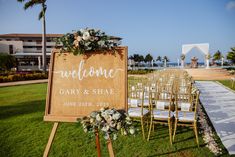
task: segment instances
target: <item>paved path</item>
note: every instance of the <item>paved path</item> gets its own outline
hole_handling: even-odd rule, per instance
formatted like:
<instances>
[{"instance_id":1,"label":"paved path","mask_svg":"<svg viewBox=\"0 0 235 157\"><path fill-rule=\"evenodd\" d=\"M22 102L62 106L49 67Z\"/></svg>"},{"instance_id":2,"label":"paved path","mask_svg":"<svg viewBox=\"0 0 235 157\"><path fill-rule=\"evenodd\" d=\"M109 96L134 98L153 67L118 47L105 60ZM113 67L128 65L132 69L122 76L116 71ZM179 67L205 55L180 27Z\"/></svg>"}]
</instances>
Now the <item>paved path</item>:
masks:
<instances>
[{"instance_id":1,"label":"paved path","mask_svg":"<svg viewBox=\"0 0 235 157\"><path fill-rule=\"evenodd\" d=\"M212 123L216 131L222 142L229 152L229 154L235 154L235 93L221 85L215 82L209 81L196 81L196 85L199 89L201 92L200 99Z\"/></svg>"},{"instance_id":2,"label":"paved path","mask_svg":"<svg viewBox=\"0 0 235 157\"><path fill-rule=\"evenodd\" d=\"M49 82L48 81L48 79L43 79L41 80L35 80L21 81L12 82L0 83L0 87L11 86L21 85L30 84L45 83Z\"/></svg>"}]
</instances>

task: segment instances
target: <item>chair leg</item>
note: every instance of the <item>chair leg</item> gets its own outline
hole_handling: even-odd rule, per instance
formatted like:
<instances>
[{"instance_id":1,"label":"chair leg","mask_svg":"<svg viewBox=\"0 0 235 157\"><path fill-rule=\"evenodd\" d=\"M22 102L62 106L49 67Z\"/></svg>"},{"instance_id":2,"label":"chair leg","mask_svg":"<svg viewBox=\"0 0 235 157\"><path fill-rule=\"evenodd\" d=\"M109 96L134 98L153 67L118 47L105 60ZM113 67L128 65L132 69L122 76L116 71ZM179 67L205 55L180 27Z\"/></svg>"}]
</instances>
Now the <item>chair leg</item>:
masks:
<instances>
[{"instance_id":1,"label":"chair leg","mask_svg":"<svg viewBox=\"0 0 235 157\"><path fill-rule=\"evenodd\" d=\"M199 148L199 146L198 134L197 127L197 122L195 120L194 125L194 130L196 138L196 142Z\"/></svg>"},{"instance_id":2,"label":"chair leg","mask_svg":"<svg viewBox=\"0 0 235 157\"><path fill-rule=\"evenodd\" d=\"M171 123L171 119L169 119L168 121L169 133L170 143L172 146L172 130Z\"/></svg>"},{"instance_id":3,"label":"chair leg","mask_svg":"<svg viewBox=\"0 0 235 157\"><path fill-rule=\"evenodd\" d=\"M141 117L141 125L143 137L143 139L145 139L145 135L144 124L144 119L145 118Z\"/></svg>"},{"instance_id":4,"label":"chair leg","mask_svg":"<svg viewBox=\"0 0 235 157\"><path fill-rule=\"evenodd\" d=\"M175 139L175 137L177 126L177 121L178 123L177 119L175 119L175 123L173 136L173 143Z\"/></svg>"},{"instance_id":5,"label":"chair leg","mask_svg":"<svg viewBox=\"0 0 235 157\"><path fill-rule=\"evenodd\" d=\"M148 142L150 137L152 126L154 128L153 120L151 116L150 122L149 131L147 140Z\"/></svg>"}]
</instances>

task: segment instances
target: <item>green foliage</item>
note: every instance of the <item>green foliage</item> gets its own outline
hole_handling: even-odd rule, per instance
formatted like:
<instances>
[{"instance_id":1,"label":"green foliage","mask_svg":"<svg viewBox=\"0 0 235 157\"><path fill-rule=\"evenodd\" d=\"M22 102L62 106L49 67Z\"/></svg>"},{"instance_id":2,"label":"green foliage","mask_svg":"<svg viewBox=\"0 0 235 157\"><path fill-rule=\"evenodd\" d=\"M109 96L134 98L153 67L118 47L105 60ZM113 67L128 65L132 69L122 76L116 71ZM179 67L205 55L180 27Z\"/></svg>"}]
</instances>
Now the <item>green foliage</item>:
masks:
<instances>
[{"instance_id":1,"label":"green foliage","mask_svg":"<svg viewBox=\"0 0 235 157\"><path fill-rule=\"evenodd\" d=\"M10 70L12 68L16 66L16 60L14 56L4 53L0 53L0 70Z\"/></svg>"},{"instance_id":2,"label":"green foliage","mask_svg":"<svg viewBox=\"0 0 235 157\"><path fill-rule=\"evenodd\" d=\"M0 77L0 83L5 82L21 81L28 80L35 80L42 79L46 79L48 78L48 74L46 73L34 73L30 74L11 74L4 76L5 75L1 76Z\"/></svg>"},{"instance_id":3,"label":"green foliage","mask_svg":"<svg viewBox=\"0 0 235 157\"><path fill-rule=\"evenodd\" d=\"M160 63L162 59L161 56L158 56L156 60L156 61L160 61Z\"/></svg>"},{"instance_id":4,"label":"green foliage","mask_svg":"<svg viewBox=\"0 0 235 157\"><path fill-rule=\"evenodd\" d=\"M79 54L88 53L91 51L110 50L114 50L114 47L118 46L120 44L116 42L118 41L113 40L111 36L106 35L105 32L98 30L86 28L87 29L81 29L72 33L68 33L58 39L57 44L61 44L64 46L61 48L62 52L71 52L75 55Z\"/></svg>"},{"instance_id":5,"label":"green foliage","mask_svg":"<svg viewBox=\"0 0 235 157\"><path fill-rule=\"evenodd\" d=\"M151 73L155 70L149 69L144 69L142 70L128 70L128 74L139 74L141 75Z\"/></svg>"},{"instance_id":6,"label":"green foliage","mask_svg":"<svg viewBox=\"0 0 235 157\"><path fill-rule=\"evenodd\" d=\"M228 52L227 57L228 61L229 59L234 65L235 61L235 47L232 47L230 52Z\"/></svg>"},{"instance_id":7,"label":"green foliage","mask_svg":"<svg viewBox=\"0 0 235 157\"><path fill-rule=\"evenodd\" d=\"M213 55L213 59L217 61L220 60L221 60L222 56L223 57L221 52L219 50Z\"/></svg>"},{"instance_id":8,"label":"green foliage","mask_svg":"<svg viewBox=\"0 0 235 157\"><path fill-rule=\"evenodd\" d=\"M153 60L153 56L152 58L151 54L147 54L145 57L144 61L147 62L151 62Z\"/></svg>"},{"instance_id":9,"label":"green foliage","mask_svg":"<svg viewBox=\"0 0 235 157\"><path fill-rule=\"evenodd\" d=\"M46 3L46 0L27 0L26 3L25 0L18 0L16 1L23 3L24 1L25 3L24 5L24 9L27 10L29 8L31 8L37 5L41 5L42 7L38 17L39 21L42 17L45 17L45 14L47 7L45 3Z\"/></svg>"},{"instance_id":10,"label":"green foliage","mask_svg":"<svg viewBox=\"0 0 235 157\"><path fill-rule=\"evenodd\" d=\"M162 58L162 62L164 62L166 59L166 62L169 62L170 61L168 57L167 56L163 56Z\"/></svg>"}]
</instances>

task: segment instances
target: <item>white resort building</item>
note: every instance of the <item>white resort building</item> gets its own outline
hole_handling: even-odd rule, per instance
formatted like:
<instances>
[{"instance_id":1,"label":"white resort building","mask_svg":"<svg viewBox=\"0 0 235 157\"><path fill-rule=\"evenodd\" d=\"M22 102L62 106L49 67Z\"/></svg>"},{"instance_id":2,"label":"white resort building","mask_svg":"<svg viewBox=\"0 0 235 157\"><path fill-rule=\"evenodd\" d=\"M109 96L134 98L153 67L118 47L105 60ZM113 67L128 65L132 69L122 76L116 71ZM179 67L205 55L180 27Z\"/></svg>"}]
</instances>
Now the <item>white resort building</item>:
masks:
<instances>
[{"instance_id":1,"label":"white resort building","mask_svg":"<svg viewBox=\"0 0 235 157\"><path fill-rule=\"evenodd\" d=\"M12 55L16 57L17 61L17 66L18 64L17 70L22 71L41 70L42 62L42 34L0 34L0 53L7 53ZM56 45L56 39L62 36L64 34L47 34L46 37L46 45L47 63L49 64L50 59L51 51Z\"/></svg>"}]
</instances>

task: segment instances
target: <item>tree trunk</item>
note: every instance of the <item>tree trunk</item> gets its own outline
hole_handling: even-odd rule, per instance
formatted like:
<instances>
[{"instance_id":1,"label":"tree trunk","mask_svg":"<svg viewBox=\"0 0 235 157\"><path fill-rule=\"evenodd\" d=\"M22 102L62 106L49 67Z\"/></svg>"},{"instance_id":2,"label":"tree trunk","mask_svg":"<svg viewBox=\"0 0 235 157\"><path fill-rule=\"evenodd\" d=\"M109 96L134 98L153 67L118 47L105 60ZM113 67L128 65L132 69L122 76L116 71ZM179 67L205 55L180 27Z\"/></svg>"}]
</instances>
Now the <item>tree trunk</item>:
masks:
<instances>
[{"instance_id":1,"label":"tree trunk","mask_svg":"<svg viewBox=\"0 0 235 157\"><path fill-rule=\"evenodd\" d=\"M46 72L47 65L46 60L46 25L45 16L45 12L43 13L42 22L42 56L43 68L43 72ZM45 5L44 2L42 5L44 6L42 6L44 9Z\"/></svg>"}]
</instances>

